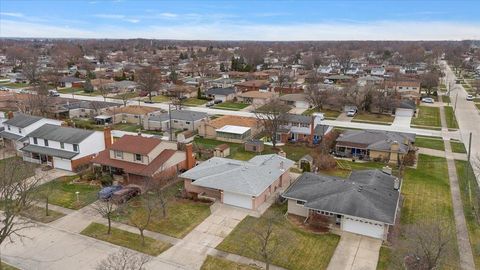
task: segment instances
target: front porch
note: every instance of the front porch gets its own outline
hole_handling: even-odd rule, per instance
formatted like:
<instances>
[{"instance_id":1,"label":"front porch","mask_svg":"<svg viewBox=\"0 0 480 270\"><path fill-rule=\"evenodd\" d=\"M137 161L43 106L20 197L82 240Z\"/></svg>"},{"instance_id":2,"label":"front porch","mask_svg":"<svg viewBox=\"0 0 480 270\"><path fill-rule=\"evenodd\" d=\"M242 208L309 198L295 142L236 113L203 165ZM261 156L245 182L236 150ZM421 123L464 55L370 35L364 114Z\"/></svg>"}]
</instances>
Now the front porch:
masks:
<instances>
[{"instance_id":1,"label":"front porch","mask_svg":"<svg viewBox=\"0 0 480 270\"><path fill-rule=\"evenodd\" d=\"M45 165L53 167L53 156L51 156L44 154L23 151L23 155L22 157L24 161L37 164Z\"/></svg>"},{"instance_id":2,"label":"front porch","mask_svg":"<svg viewBox=\"0 0 480 270\"><path fill-rule=\"evenodd\" d=\"M353 158L361 160L370 160L370 150L366 149L350 147L339 146L335 146L335 155L340 157Z\"/></svg>"}]
</instances>

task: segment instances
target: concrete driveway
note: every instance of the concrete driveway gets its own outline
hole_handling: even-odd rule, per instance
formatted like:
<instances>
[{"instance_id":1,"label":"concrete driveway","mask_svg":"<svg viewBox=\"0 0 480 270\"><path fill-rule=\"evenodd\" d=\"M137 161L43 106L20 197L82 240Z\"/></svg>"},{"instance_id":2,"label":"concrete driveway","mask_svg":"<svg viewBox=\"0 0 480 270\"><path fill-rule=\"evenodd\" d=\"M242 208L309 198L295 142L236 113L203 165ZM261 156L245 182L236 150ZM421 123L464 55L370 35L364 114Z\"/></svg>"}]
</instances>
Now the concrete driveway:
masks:
<instances>
[{"instance_id":1,"label":"concrete driveway","mask_svg":"<svg viewBox=\"0 0 480 270\"><path fill-rule=\"evenodd\" d=\"M330 270L375 270L377 266L379 256L379 252L382 242L381 240L359 235L346 232L342 232L341 238L327 269Z\"/></svg>"},{"instance_id":2,"label":"concrete driveway","mask_svg":"<svg viewBox=\"0 0 480 270\"><path fill-rule=\"evenodd\" d=\"M396 112L394 120L392 124L392 126L394 126L408 128L410 127L411 119L412 119L413 111L409 109L397 109Z\"/></svg>"}]
</instances>

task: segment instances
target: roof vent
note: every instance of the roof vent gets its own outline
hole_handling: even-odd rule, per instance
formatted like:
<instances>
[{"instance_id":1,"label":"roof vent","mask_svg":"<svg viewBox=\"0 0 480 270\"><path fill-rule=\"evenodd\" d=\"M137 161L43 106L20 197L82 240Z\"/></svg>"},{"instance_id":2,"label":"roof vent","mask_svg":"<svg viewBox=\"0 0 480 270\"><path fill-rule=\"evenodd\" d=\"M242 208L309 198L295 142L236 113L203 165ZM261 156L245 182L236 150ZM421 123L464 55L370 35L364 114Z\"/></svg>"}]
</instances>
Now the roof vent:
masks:
<instances>
[{"instance_id":1,"label":"roof vent","mask_svg":"<svg viewBox=\"0 0 480 270\"><path fill-rule=\"evenodd\" d=\"M392 175L392 168L388 166L384 166L382 169L382 173L383 172L389 175Z\"/></svg>"},{"instance_id":2,"label":"roof vent","mask_svg":"<svg viewBox=\"0 0 480 270\"><path fill-rule=\"evenodd\" d=\"M397 190L400 188L400 180L397 178L395 178L394 181L394 189Z\"/></svg>"}]
</instances>

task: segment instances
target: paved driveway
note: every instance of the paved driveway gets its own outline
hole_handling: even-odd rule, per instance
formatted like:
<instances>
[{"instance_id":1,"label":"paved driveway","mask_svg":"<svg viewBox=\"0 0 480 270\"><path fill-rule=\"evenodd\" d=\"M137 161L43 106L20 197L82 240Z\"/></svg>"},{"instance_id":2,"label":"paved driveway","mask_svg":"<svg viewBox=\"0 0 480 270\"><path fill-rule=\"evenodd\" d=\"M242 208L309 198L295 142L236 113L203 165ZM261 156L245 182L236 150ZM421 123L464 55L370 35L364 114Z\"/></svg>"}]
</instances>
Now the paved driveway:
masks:
<instances>
[{"instance_id":1,"label":"paved driveway","mask_svg":"<svg viewBox=\"0 0 480 270\"><path fill-rule=\"evenodd\" d=\"M396 112L394 120L392 124L392 126L396 126L400 127L409 128L411 122L413 111L409 109L397 109Z\"/></svg>"},{"instance_id":2,"label":"paved driveway","mask_svg":"<svg viewBox=\"0 0 480 270\"><path fill-rule=\"evenodd\" d=\"M379 256L379 252L382 241L377 239L346 232L342 232L341 238L327 269L328 270L374 270L376 269Z\"/></svg>"}]
</instances>

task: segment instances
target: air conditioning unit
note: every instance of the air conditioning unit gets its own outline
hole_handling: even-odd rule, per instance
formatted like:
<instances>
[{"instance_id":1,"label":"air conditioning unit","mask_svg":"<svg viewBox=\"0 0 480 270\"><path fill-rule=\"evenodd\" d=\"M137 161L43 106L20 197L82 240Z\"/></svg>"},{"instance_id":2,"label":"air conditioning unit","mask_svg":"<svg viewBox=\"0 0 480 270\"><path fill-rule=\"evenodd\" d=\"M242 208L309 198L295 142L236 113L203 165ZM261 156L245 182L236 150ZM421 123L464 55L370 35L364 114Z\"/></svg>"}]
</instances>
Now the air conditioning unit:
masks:
<instances>
[{"instance_id":1,"label":"air conditioning unit","mask_svg":"<svg viewBox=\"0 0 480 270\"><path fill-rule=\"evenodd\" d=\"M126 120L122 120L121 123L126 124L128 122Z\"/></svg>"}]
</instances>

